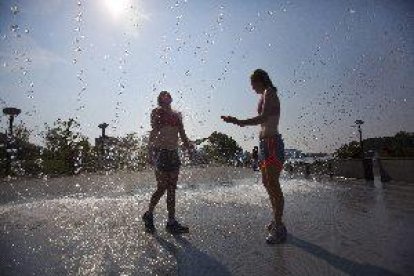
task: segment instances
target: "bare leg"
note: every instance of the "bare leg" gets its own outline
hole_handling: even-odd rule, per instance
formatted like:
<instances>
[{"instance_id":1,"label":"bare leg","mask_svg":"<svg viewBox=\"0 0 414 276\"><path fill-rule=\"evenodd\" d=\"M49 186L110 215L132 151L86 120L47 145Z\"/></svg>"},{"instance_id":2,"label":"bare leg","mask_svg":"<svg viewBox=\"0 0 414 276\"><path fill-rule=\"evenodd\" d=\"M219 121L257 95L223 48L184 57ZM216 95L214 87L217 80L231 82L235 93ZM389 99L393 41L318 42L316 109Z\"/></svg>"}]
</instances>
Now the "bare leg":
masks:
<instances>
[{"instance_id":1,"label":"bare leg","mask_svg":"<svg viewBox=\"0 0 414 276\"><path fill-rule=\"evenodd\" d=\"M168 221L166 226L166 230L172 234L179 234L188 233L190 229L186 226L180 224L175 218L175 211L176 193L176 189L178 178L179 170L170 173L169 177L169 181L167 189L167 203L168 217Z\"/></svg>"},{"instance_id":2,"label":"bare leg","mask_svg":"<svg viewBox=\"0 0 414 276\"><path fill-rule=\"evenodd\" d=\"M263 183L268 193L273 211L274 219L277 225L282 225L283 223L282 221L284 205L284 198L283 193L280 186L279 177L280 173L276 171L276 169L270 167L262 170L262 175Z\"/></svg>"},{"instance_id":3,"label":"bare leg","mask_svg":"<svg viewBox=\"0 0 414 276\"><path fill-rule=\"evenodd\" d=\"M175 218L175 212L176 192L175 194L177 184L179 171L174 171L169 174L169 181L167 189L167 204L168 216L169 220L174 220Z\"/></svg>"},{"instance_id":4,"label":"bare leg","mask_svg":"<svg viewBox=\"0 0 414 276\"><path fill-rule=\"evenodd\" d=\"M157 189L153 194L151 198L148 211L152 214L154 210L160 199L164 194L167 188L168 182L167 184L168 178L165 177L165 173L163 172L157 171L155 172L156 176L157 184Z\"/></svg>"},{"instance_id":5,"label":"bare leg","mask_svg":"<svg viewBox=\"0 0 414 276\"><path fill-rule=\"evenodd\" d=\"M167 204L168 216L169 220L174 220L175 218L175 188L170 188L170 186L167 190Z\"/></svg>"}]
</instances>

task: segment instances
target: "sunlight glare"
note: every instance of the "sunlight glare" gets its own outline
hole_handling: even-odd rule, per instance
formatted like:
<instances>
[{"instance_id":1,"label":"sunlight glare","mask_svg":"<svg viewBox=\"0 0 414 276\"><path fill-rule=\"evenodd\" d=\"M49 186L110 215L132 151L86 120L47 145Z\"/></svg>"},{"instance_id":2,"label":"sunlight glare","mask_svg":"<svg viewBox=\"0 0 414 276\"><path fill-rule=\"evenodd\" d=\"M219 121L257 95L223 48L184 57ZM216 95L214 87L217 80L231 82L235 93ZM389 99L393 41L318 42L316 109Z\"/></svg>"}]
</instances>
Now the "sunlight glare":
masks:
<instances>
[{"instance_id":1,"label":"sunlight glare","mask_svg":"<svg viewBox=\"0 0 414 276\"><path fill-rule=\"evenodd\" d=\"M105 0L105 5L107 9L112 16L112 17L116 19L120 17L122 13L124 13L127 9L129 2L129 0Z\"/></svg>"}]
</instances>

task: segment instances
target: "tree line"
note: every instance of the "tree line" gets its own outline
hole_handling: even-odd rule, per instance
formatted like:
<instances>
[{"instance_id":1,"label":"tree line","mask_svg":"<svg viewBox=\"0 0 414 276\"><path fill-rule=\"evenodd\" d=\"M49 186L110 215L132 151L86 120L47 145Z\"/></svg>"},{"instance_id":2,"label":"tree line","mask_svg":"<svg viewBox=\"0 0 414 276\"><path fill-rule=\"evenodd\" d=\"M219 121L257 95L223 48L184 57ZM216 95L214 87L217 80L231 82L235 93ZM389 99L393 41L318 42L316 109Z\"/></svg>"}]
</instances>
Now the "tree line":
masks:
<instances>
[{"instance_id":1,"label":"tree line","mask_svg":"<svg viewBox=\"0 0 414 276\"><path fill-rule=\"evenodd\" d=\"M364 156L368 157L372 157L372 155L376 154L381 157L412 158L414 157L414 133L399 131L395 136L391 137L386 137L368 138L363 140ZM354 141L350 142L350 143L343 145L338 149L336 150L335 155L339 158L362 158L362 154L360 142Z\"/></svg>"},{"instance_id":2,"label":"tree line","mask_svg":"<svg viewBox=\"0 0 414 276\"><path fill-rule=\"evenodd\" d=\"M59 119L54 122L52 126L45 124L45 129L42 133L43 145L37 145L29 142L30 132L22 123L15 127L13 137L9 137L4 133L0 133L0 170L0 175L4 177L7 173L8 162L11 161L11 175L49 176L78 174L82 172L92 172L102 170L141 170L147 166L148 152L148 133L140 136L136 133L131 133L121 137L108 137L95 139L95 145L91 144L88 137L82 134L79 122L72 118L65 120ZM242 149L234 139L226 134L214 131L208 138L200 138L195 141L205 163L212 163L229 164L237 155L241 153Z\"/></svg>"}]
</instances>

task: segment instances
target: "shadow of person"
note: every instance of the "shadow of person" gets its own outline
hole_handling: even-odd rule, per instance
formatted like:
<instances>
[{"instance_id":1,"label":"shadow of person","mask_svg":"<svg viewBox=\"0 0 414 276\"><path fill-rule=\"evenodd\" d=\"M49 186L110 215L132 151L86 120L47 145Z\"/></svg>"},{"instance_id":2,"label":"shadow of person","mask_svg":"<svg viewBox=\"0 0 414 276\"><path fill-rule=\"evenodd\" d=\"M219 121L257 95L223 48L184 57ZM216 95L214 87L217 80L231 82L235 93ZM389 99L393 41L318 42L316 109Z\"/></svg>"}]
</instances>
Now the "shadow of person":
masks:
<instances>
[{"instance_id":1,"label":"shadow of person","mask_svg":"<svg viewBox=\"0 0 414 276\"><path fill-rule=\"evenodd\" d=\"M319 246L296 237L290 234L288 234L287 242L315 256L316 257L325 261L337 269L342 271L350 275L400 275L386 269L372 265L368 264L355 262L345 258L336 255L331 253L323 248Z\"/></svg>"},{"instance_id":2,"label":"shadow of person","mask_svg":"<svg viewBox=\"0 0 414 276\"><path fill-rule=\"evenodd\" d=\"M177 245L166 240L162 237L158 235L154 235L154 238L158 241L161 246L175 257L177 261L177 266L178 275L231 275L231 274L226 267L213 257L193 246L188 240L183 237L179 236L174 236L177 243Z\"/></svg>"}]
</instances>

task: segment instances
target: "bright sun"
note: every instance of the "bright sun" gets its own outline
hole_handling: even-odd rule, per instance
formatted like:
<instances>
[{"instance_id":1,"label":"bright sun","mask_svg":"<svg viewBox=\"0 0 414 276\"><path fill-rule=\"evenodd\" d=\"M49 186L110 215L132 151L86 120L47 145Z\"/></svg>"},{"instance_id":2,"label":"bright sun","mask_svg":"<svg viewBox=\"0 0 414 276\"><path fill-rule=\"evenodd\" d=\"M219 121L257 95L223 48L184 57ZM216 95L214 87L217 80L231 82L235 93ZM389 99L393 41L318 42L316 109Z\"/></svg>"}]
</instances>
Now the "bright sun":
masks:
<instances>
[{"instance_id":1,"label":"bright sun","mask_svg":"<svg viewBox=\"0 0 414 276\"><path fill-rule=\"evenodd\" d=\"M129 0L105 0L105 5L110 14L111 14L115 19L119 17L127 10L128 6Z\"/></svg>"}]
</instances>

